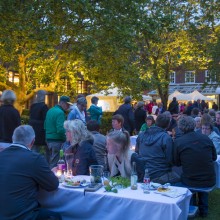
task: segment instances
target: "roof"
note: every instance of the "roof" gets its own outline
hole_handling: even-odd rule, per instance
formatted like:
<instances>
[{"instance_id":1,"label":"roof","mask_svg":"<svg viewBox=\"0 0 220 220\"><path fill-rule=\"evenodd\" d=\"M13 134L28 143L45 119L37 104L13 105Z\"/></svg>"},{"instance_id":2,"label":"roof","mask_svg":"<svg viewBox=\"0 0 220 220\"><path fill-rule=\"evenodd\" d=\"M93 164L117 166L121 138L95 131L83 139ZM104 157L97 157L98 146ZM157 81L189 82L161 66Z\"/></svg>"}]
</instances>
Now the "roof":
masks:
<instances>
[{"instance_id":1,"label":"roof","mask_svg":"<svg viewBox=\"0 0 220 220\"><path fill-rule=\"evenodd\" d=\"M185 84L176 84L174 85L170 85L169 88L169 94L171 94L175 92L176 90L182 93L186 94L194 92L196 90L203 94L204 95L212 95L217 94L216 91L218 85L208 85L204 87L204 84L191 84L193 85ZM149 92L148 95L158 95L157 90L152 90L154 91Z\"/></svg>"}]
</instances>

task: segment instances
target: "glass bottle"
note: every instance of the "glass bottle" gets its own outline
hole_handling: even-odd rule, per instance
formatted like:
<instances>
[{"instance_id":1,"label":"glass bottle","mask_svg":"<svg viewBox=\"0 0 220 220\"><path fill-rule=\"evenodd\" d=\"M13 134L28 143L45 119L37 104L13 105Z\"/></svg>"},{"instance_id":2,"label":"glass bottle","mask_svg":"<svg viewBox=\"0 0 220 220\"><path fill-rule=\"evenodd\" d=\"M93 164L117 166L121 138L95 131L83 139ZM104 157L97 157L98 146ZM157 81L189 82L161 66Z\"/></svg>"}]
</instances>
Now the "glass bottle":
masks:
<instances>
[{"instance_id":1,"label":"glass bottle","mask_svg":"<svg viewBox=\"0 0 220 220\"><path fill-rule=\"evenodd\" d=\"M147 189L151 188L150 187L150 176L148 170L149 169L145 169L145 173L143 181L146 186Z\"/></svg>"},{"instance_id":2,"label":"glass bottle","mask_svg":"<svg viewBox=\"0 0 220 220\"><path fill-rule=\"evenodd\" d=\"M58 176L60 173L60 175L64 174L64 173L66 169L66 165L64 159L64 153L62 149L60 151L60 158L58 162L57 163L57 170Z\"/></svg>"},{"instance_id":3,"label":"glass bottle","mask_svg":"<svg viewBox=\"0 0 220 220\"><path fill-rule=\"evenodd\" d=\"M131 180L131 189L133 190L137 190L137 178L138 180L136 169L136 162L133 162L132 165Z\"/></svg>"}]
</instances>

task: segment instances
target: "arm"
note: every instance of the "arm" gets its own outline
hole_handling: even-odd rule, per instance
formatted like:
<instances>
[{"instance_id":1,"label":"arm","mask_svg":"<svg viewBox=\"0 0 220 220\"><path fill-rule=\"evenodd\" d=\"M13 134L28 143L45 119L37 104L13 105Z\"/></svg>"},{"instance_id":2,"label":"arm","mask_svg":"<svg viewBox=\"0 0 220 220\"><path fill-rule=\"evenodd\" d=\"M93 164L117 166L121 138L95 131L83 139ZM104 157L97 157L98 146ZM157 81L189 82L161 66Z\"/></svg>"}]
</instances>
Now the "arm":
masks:
<instances>
[{"instance_id":1,"label":"arm","mask_svg":"<svg viewBox=\"0 0 220 220\"><path fill-rule=\"evenodd\" d=\"M171 165L173 164L173 141L171 137L167 135L165 135L165 144L164 149L165 147L164 151L167 163Z\"/></svg>"},{"instance_id":2,"label":"arm","mask_svg":"<svg viewBox=\"0 0 220 220\"><path fill-rule=\"evenodd\" d=\"M58 179L53 172L54 171L51 171L45 159L42 155L39 155L36 160L35 162L35 166L33 168L33 172L35 176L35 180L39 185L42 188L48 191L52 191L57 189L59 185L59 183Z\"/></svg>"},{"instance_id":3,"label":"arm","mask_svg":"<svg viewBox=\"0 0 220 220\"><path fill-rule=\"evenodd\" d=\"M179 149L177 141L174 141L174 148L173 153L174 157L173 155L174 159L174 165L179 166L181 166L180 154L178 150Z\"/></svg>"},{"instance_id":4,"label":"arm","mask_svg":"<svg viewBox=\"0 0 220 220\"><path fill-rule=\"evenodd\" d=\"M65 114L63 113L64 114L59 114L57 117L56 124L56 128L57 132L64 141L66 139L64 125L63 127L65 119Z\"/></svg>"}]
</instances>

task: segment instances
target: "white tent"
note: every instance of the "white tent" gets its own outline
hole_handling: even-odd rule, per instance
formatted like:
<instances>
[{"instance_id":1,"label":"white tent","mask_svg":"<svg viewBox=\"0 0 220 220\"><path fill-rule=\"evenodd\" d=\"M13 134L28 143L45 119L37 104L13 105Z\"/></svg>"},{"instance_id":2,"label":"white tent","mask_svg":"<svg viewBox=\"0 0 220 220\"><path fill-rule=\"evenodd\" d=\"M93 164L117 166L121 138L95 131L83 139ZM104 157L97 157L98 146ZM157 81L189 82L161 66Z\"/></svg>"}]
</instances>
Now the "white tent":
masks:
<instances>
[{"instance_id":1,"label":"white tent","mask_svg":"<svg viewBox=\"0 0 220 220\"><path fill-rule=\"evenodd\" d=\"M87 106L89 107L91 104L91 99L94 95L95 96L99 98L98 106L101 106L103 110L104 111L108 112L112 112L116 111L121 103L119 103L118 97L120 96L120 92L119 92L118 88L114 87L116 88L111 88L107 90L102 90L101 92L93 94L86 96L87 102L88 103Z\"/></svg>"},{"instance_id":2,"label":"white tent","mask_svg":"<svg viewBox=\"0 0 220 220\"><path fill-rule=\"evenodd\" d=\"M202 100L209 101L213 101L213 99L203 95L196 90L193 92L188 94L188 95L190 98L190 100L195 100L195 101L199 99Z\"/></svg>"},{"instance_id":3,"label":"white tent","mask_svg":"<svg viewBox=\"0 0 220 220\"><path fill-rule=\"evenodd\" d=\"M168 100L171 101L173 100L173 97L176 97L177 101L186 101L191 100L191 96L190 98L189 94L180 93L180 92L176 90L176 91L169 95Z\"/></svg>"},{"instance_id":4,"label":"white tent","mask_svg":"<svg viewBox=\"0 0 220 220\"><path fill-rule=\"evenodd\" d=\"M144 101L152 101L152 97L148 95L142 95L143 102Z\"/></svg>"}]
</instances>

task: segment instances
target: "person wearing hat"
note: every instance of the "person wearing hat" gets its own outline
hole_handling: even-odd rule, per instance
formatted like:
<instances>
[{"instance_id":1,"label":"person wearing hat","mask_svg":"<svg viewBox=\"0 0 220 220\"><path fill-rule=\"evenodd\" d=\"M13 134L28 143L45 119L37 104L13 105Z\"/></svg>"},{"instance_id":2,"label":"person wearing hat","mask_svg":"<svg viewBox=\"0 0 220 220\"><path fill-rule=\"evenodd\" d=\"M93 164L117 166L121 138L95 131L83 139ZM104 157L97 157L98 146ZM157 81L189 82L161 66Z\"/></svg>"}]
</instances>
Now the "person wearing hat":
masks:
<instances>
[{"instance_id":1,"label":"person wearing hat","mask_svg":"<svg viewBox=\"0 0 220 220\"><path fill-rule=\"evenodd\" d=\"M65 141L66 139L65 131L64 126L64 121L66 120L66 116L65 111L67 111L72 103L70 102L70 98L67 96L61 96L58 103L59 104L48 110L44 124L44 128L46 132L46 139L47 145L49 149L49 160L50 168L56 167L59 159L59 154L61 147Z\"/></svg>"},{"instance_id":2,"label":"person wearing hat","mask_svg":"<svg viewBox=\"0 0 220 220\"><path fill-rule=\"evenodd\" d=\"M14 129L20 125L21 125L21 120L20 115L17 109L13 106L16 99L16 95L15 95L14 91L10 90L4 90L1 97L2 104L0 107L0 142L8 143L12 143L12 137Z\"/></svg>"},{"instance_id":3,"label":"person wearing hat","mask_svg":"<svg viewBox=\"0 0 220 220\"><path fill-rule=\"evenodd\" d=\"M87 101L85 97L81 97L77 99L77 103L76 104L72 109L68 115L68 118L66 119L71 120L77 119L81 120L85 125L86 123L86 117L85 112L87 105Z\"/></svg>"}]
</instances>

